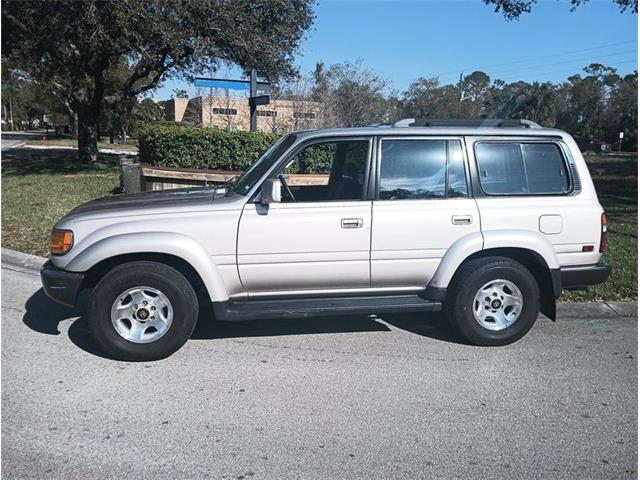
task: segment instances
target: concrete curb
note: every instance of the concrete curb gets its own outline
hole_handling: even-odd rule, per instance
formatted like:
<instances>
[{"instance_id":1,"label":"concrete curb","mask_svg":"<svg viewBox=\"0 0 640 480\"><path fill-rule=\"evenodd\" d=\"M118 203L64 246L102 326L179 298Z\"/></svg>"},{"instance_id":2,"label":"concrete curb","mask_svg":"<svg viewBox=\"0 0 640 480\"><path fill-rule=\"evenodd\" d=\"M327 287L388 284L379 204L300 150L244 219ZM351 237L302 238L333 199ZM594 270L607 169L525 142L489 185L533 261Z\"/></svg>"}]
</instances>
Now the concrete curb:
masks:
<instances>
[{"instance_id":1,"label":"concrete curb","mask_svg":"<svg viewBox=\"0 0 640 480\"><path fill-rule=\"evenodd\" d=\"M561 302L557 304L557 311L558 317L569 316L580 318L591 318L595 314L599 316L614 317L618 316L627 317L634 317L638 315L638 305L637 301L603 301L601 302ZM48 259L4 248L1 249L1 259L3 266L7 265L29 271L38 274L42 265Z\"/></svg>"},{"instance_id":2,"label":"concrete curb","mask_svg":"<svg viewBox=\"0 0 640 480\"><path fill-rule=\"evenodd\" d=\"M23 142L13 145L10 146L5 149L6 150L10 150L10 149L23 147L25 144L25 142Z\"/></svg>"},{"instance_id":3,"label":"concrete curb","mask_svg":"<svg viewBox=\"0 0 640 480\"><path fill-rule=\"evenodd\" d=\"M46 260L45 258L16 251L4 248L1 248L1 261L3 266L8 265L36 273L39 273L41 267Z\"/></svg>"},{"instance_id":4,"label":"concrete curb","mask_svg":"<svg viewBox=\"0 0 640 480\"><path fill-rule=\"evenodd\" d=\"M31 145L23 143L19 146L24 149L45 150L76 150L78 147L61 145L57 146L53 145ZM104 148L100 148L98 151L99 153L112 154L118 154L136 156L138 155L138 151L128 150L120 150ZM16 146L10 148L16 148Z\"/></svg>"}]
</instances>

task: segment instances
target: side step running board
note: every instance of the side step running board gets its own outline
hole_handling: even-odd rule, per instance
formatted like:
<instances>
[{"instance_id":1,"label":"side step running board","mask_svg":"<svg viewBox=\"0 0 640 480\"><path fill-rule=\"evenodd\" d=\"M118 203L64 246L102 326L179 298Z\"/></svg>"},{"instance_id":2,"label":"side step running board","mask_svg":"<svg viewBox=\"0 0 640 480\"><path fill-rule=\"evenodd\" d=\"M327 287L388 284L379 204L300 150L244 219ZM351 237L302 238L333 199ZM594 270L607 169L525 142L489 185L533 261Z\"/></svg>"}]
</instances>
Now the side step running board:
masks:
<instances>
[{"instance_id":1,"label":"side step running board","mask_svg":"<svg viewBox=\"0 0 640 480\"><path fill-rule=\"evenodd\" d=\"M416 295L380 295L378 296L359 296L320 298L252 300L219 302L212 302L215 318L222 321L237 321L278 318L301 318L336 315L373 314L396 312L428 312L441 311L442 303L426 300Z\"/></svg>"}]
</instances>

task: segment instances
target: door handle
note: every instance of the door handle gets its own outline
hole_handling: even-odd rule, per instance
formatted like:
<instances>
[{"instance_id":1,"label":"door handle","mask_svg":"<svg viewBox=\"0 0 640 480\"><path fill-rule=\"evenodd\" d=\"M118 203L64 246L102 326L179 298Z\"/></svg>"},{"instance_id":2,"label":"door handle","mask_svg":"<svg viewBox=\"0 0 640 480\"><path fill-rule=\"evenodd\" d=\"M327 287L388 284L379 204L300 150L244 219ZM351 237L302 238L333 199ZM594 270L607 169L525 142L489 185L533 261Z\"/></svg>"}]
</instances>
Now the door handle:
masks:
<instances>
[{"instance_id":1,"label":"door handle","mask_svg":"<svg viewBox=\"0 0 640 480\"><path fill-rule=\"evenodd\" d=\"M451 217L451 220L453 225L468 225L472 223L472 216L470 215L455 215Z\"/></svg>"},{"instance_id":2,"label":"door handle","mask_svg":"<svg viewBox=\"0 0 640 480\"><path fill-rule=\"evenodd\" d=\"M342 219L341 220L341 227L344 229L348 229L361 228L363 225L363 220L360 218L344 218Z\"/></svg>"}]
</instances>

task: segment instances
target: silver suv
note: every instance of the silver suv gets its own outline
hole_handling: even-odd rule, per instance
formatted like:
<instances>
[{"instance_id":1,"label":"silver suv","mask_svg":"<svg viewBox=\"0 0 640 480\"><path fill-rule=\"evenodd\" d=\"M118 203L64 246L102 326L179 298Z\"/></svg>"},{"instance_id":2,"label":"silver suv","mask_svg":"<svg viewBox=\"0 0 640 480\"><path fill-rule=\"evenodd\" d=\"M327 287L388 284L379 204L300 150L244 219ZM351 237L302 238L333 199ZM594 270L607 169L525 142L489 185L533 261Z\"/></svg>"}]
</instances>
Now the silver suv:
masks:
<instances>
[{"instance_id":1,"label":"silver suv","mask_svg":"<svg viewBox=\"0 0 640 480\"><path fill-rule=\"evenodd\" d=\"M226 321L342 314L384 314L388 312L432 312L444 309L449 322L468 342L478 345L504 345L521 338L533 325L539 312L555 320L555 302L562 288L581 288L606 281L611 267L599 262L607 240L607 222L582 155L572 137L563 131L543 128L531 122L514 120L478 121L407 120L392 126L304 131L285 135L239 178L220 189L206 188L111 196L78 206L56 224L51 237L51 257L42 270L43 288L52 299L74 306L79 290L94 287L89 306L89 324L98 343L116 359L147 360L162 358L179 349L192 334L203 298L212 305L216 320Z\"/></svg>"}]
</instances>

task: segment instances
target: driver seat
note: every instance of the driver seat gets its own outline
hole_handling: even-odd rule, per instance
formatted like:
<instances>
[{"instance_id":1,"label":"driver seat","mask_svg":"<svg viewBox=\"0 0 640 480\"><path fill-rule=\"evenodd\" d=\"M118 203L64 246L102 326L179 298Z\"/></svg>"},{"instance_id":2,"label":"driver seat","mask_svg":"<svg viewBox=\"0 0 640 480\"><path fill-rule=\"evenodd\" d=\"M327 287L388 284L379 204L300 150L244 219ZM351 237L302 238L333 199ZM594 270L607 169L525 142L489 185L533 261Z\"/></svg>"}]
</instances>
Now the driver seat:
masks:
<instances>
[{"instance_id":1,"label":"driver seat","mask_svg":"<svg viewBox=\"0 0 640 480\"><path fill-rule=\"evenodd\" d=\"M329 188L328 197L329 200L360 200L362 193L362 185L356 180L358 173L358 167L353 163L347 163L345 166L345 173Z\"/></svg>"}]
</instances>

